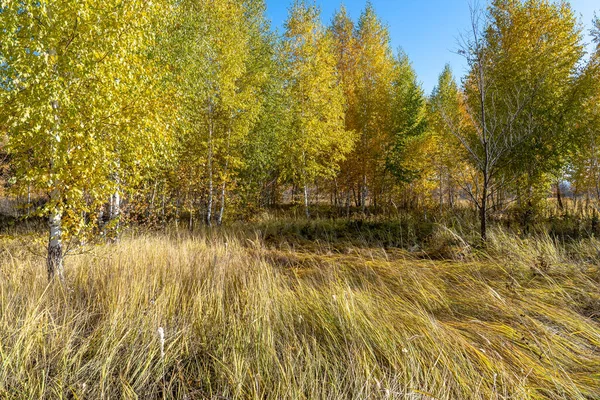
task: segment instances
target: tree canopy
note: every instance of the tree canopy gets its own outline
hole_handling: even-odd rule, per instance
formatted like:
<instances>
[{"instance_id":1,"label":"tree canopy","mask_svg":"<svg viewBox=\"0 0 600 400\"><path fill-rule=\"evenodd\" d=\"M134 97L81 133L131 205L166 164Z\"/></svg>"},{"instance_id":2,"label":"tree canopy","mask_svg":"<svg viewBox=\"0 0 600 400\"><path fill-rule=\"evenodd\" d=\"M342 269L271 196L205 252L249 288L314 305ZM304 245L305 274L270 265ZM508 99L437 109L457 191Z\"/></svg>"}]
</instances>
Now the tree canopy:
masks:
<instances>
[{"instance_id":1,"label":"tree canopy","mask_svg":"<svg viewBox=\"0 0 600 400\"><path fill-rule=\"evenodd\" d=\"M469 65L464 77L454 77L449 67L442 70L435 91L426 95L407 53L392 50L389 29L369 1L355 22L342 5L327 27L323 24L319 8L311 1L294 0L282 33L272 30L263 0L49 1L0 1L0 130L7 189L26 203L27 214L48 218L48 275L62 274L63 240L81 244L96 237L117 239L121 220L152 224L186 220L190 229L201 222L209 226L233 219L251 219L261 208L298 203L310 218L312 205L327 204L339 213L368 215L399 207L435 207L441 210L467 203L478 211L482 239L486 238L486 220L515 203L525 219L567 180L576 192L600 199L600 111L600 20L592 21L593 52L586 56L583 28L569 2L541 0L493 0L485 10L472 10L472 25L460 51Z\"/></svg>"}]
</instances>

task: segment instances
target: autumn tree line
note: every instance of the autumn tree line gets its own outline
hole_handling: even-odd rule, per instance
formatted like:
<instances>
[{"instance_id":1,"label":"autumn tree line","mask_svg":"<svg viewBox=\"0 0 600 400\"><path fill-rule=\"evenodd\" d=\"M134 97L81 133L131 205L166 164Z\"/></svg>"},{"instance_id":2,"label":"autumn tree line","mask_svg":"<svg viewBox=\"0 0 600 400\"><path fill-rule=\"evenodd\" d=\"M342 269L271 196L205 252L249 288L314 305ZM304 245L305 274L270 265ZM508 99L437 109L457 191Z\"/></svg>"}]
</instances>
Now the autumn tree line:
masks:
<instances>
[{"instance_id":1,"label":"autumn tree line","mask_svg":"<svg viewBox=\"0 0 600 400\"><path fill-rule=\"evenodd\" d=\"M458 79L446 66L433 93L425 94L406 54L391 47L389 31L369 2L356 22L341 8L326 27L316 6L308 1L294 1L282 33L273 30L266 16L264 0L49 0L23 1L1 0L0 5L0 126L5 188L20 199L26 214L48 218L48 277L62 277L65 240L94 236L117 237L124 214L139 220L179 221L220 225L224 220L248 217L265 208L298 201L308 218L315 204L332 205L340 215L374 213L389 208L437 207L446 209L468 204L478 212L482 240L486 238L488 216L513 204L532 210L568 181L577 193L600 199L600 21L594 20L592 54L586 54L585 30L567 1L527 0L493 0L486 10L471 10L472 24L462 36L459 51L467 60L468 72Z\"/></svg>"}]
</instances>

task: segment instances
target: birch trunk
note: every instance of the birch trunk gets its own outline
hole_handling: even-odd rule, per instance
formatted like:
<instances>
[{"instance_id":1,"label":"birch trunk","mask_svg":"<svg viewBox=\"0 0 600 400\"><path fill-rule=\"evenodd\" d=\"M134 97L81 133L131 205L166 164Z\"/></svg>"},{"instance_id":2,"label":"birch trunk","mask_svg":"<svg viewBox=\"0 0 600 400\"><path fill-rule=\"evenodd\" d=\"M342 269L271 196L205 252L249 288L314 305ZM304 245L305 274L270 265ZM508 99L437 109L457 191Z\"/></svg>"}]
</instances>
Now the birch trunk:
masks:
<instances>
[{"instance_id":1,"label":"birch trunk","mask_svg":"<svg viewBox=\"0 0 600 400\"><path fill-rule=\"evenodd\" d=\"M366 210L367 188L367 177L365 173L363 176L363 180L361 190L361 203L362 211L364 214Z\"/></svg>"},{"instance_id":2,"label":"birch trunk","mask_svg":"<svg viewBox=\"0 0 600 400\"><path fill-rule=\"evenodd\" d=\"M206 216L206 222L209 227L212 225L212 218L213 196L213 145L212 140L213 134L212 111L212 105L213 104L209 103L209 126L208 149L208 157L207 164L209 179L208 196L208 200Z\"/></svg>"},{"instance_id":3,"label":"birch trunk","mask_svg":"<svg viewBox=\"0 0 600 400\"><path fill-rule=\"evenodd\" d=\"M217 225L221 227L225 208L226 194L226 184L228 169L229 162L229 158L227 158L225 164L224 174L223 178L223 182L221 188L221 201L219 213L217 220ZM229 157L229 153L231 136L231 128L229 128L227 135L227 157Z\"/></svg>"},{"instance_id":4,"label":"birch trunk","mask_svg":"<svg viewBox=\"0 0 600 400\"><path fill-rule=\"evenodd\" d=\"M309 201L308 190L308 186L306 183L304 186L304 197L305 213L307 218L310 218Z\"/></svg>"},{"instance_id":5,"label":"birch trunk","mask_svg":"<svg viewBox=\"0 0 600 400\"><path fill-rule=\"evenodd\" d=\"M443 212L444 206L444 194L443 185L444 181L442 173L440 173L439 194L439 199L440 211Z\"/></svg>"},{"instance_id":6,"label":"birch trunk","mask_svg":"<svg viewBox=\"0 0 600 400\"><path fill-rule=\"evenodd\" d=\"M487 189L487 185L484 184L480 210L480 235L483 242L487 242Z\"/></svg>"},{"instance_id":7,"label":"birch trunk","mask_svg":"<svg viewBox=\"0 0 600 400\"><path fill-rule=\"evenodd\" d=\"M104 233L104 219L105 205L103 204L100 209L98 213L97 220L97 225L100 232L102 236Z\"/></svg>"},{"instance_id":8,"label":"birch trunk","mask_svg":"<svg viewBox=\"0 0 600 400\"><path fill-rule=\"evenodd\" d=\"M47 261L47 268L48 280L51 281L56 278L63 282L64 278L63 255L62 240L62 229L61 225L62 213L56 208L49 216L49 233Z\"/></svg>"},{"instance_id":9,"label":"birch trunk","mask_svg":"<svg viewBox=\"0 0 600 400\"><path fill-rule=\"evenodd\" d=\"M54 187L50 195L50 202L53 208L49 215L48 222L49 228L49 232L47 252L47 270L48 280L51 281L56 277L62 282L64 279L64 275L62 239L62 211L59 205L60 193L56 176L54 176L52 182ZM54 119L55 125L50 134L59 136L60 117L58 113L59 103L57 100L53 100L51 104L54 114ZM50 170L55 175L54 154L58 150L53 146L52 150L53 156L52 155ZM54 50L51 50L51 53L56 54Z\"/></svg>"},{"instance_id":10,"label":"birch trunk","mask_svg":"<svg viewBox=\"0 0 600 400\"><path fill-rule=\"evenodd\" d=\"M220 226L222 225L222 221L225 207L226 184L225 182L222 183L221 192L220 207L219 214L217 218L217 225Z\"/></svg>"},{"instance_id":11,"label":"birch trunk","mask_svg":"<svg viewBox=\"0 0 600 400\"><path fill-rule=\"evenodd\" d=\"M109 202L109 217L110 225L112 228L113 234L110 241L116 242L119 240L120 230L121 199L120 192L120 181L119 176L116 172L113 176L116 184L115 192L111 196Z\"/></svg>"},{"instance_id":12,"label":"birch trunk","mask_svg":"<svg viewBox=\"0 0 600 400\"><path fill-rule=\"evenodd\" d=\"M163 189L161 201L161 218L163 226L165 225L166 221L166 214L165 210L166 204L166 183L167 182L163 183Z\"/></svg>"},{"instance_id":13,"label":"birch trunk","mask_svg":"<svg viewBox=\"0 0 600 400\"><path fill-rule=\"evenodd\" d=\"M339 206L338 183L337 179L338 178L334 179L334 206L337 208Z\"/></svg>"},{"instance_id":14,"label":"birch trunk","mask_svg":"<svg viewBox=\"0 0 600 400\"><path fill-rule=\"evenodd\" d=\"M121 199L121 198L118 188L111 197L110 202L110 214L109 216L112 226L113 224L114 236L112 239L115 242L119 240L120 228Z\"/></svg>"}]
</instances>

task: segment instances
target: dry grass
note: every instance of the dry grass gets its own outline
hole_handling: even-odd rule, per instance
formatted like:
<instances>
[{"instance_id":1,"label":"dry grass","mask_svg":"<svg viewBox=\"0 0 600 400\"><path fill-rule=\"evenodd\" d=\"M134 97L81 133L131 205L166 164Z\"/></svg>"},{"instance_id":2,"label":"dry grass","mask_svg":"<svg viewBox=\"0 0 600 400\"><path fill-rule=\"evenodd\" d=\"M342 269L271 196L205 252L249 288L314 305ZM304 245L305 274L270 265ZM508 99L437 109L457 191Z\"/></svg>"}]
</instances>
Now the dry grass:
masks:
<instances>
[{"instance_id":1,"label":"dry grass","mask_svg":"<svg viewBox=\"0 0 600 400\"><path fill-rule=\"evenodd\" d=\"M324 399L375 398L438 399L600 399L599 242L590 240L566 247L547 238L522 240L497 231L487 252L470 253L460 261L417 260L404 251L378 248L347 248L342 252L268 249L255 237L246 238L225 233L194 236L130 234L118 244L95 247L85 254L67 259L67 286L47 286L43 261L26 250L18 239L0 238L0 398L99 399L119 398L242 399ZM164 359L161 355L160 328L164 329Z\"/></svg>"}]
</instances>

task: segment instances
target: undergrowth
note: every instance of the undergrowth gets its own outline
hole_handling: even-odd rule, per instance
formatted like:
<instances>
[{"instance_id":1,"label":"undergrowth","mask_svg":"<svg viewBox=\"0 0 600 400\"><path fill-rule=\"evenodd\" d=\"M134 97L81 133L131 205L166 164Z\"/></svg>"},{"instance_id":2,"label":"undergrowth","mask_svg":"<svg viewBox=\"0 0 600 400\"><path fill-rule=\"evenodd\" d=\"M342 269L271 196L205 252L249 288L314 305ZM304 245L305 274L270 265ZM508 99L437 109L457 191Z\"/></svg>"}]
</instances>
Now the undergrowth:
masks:
<instances>
[{"instance_id":1,"label":"undergrowth","mask_svg":"<svg viewBox=\"0 0 600 400\"><path fill-rule=\"evenodd\" d=\"M418 248L418 231L412 237L398 224L405 237L374 225L325 230L307 225L314 233L299 232L295 240L283 240L285 226L275 226L255 232L141 233L130 232L117 244L90 247L83 254L67 258L67 282L63 285L47 285L43 259L34 254L19 236L0 238L0 398L97 399L103 398L178 399L342 399L354 398L459 399L600 399L600 242L592 238L566 244L545 235L523 238L496 229L485 249L472 246L456 230L430 225L427 242ZM444 257L427 257L436 249L444 249ZM159 328L165 333L162 344Z\"/></svg>"}]
</instances>

